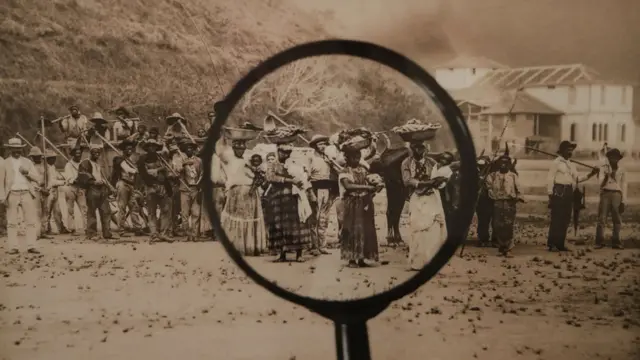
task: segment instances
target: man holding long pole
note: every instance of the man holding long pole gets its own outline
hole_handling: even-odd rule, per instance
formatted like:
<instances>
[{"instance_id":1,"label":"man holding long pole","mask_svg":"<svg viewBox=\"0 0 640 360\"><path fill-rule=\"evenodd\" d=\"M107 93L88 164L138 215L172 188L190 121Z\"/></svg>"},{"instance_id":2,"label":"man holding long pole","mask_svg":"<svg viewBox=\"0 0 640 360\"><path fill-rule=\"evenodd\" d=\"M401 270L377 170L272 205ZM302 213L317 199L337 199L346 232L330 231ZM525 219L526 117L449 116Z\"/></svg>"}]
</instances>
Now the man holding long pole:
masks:
<instances>
[{"instance_id":1,"label":"man holding long pole","mask_svg":"<svg viewBox=\"0 0 640 360\"><path fill-rule=\"evenodd\" d=\"M598 168L593 168L591 172L583 177L580 176L575 166L570 160L577 145L565 140L560 143L557 153L559 156L554 160L548 173L547 182L547 188L549 199L549 206L551 210L551 218L548 235L547 246L549 251L569 251L565 244L567 233L571 220L571 216L573 208L573 198L574 188L580 183L586 181L598 173Z\"/></svg>"}]
</instances>

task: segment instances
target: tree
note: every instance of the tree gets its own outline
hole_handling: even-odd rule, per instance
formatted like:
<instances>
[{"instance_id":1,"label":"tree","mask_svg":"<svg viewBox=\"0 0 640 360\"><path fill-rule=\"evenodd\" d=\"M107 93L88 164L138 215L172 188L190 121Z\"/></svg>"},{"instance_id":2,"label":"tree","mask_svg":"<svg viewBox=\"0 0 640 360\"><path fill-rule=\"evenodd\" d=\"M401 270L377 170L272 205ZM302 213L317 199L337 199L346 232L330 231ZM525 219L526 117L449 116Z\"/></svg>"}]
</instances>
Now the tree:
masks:
<instances>
[{"instance_id":1,"label":"tree","mask_svg":"<svg viewBox=\"0 0 640 360\"><path fill-rule=\"evenodd\" d=\"M282 118L291 115L295 115L312 118L321 113L339 109L348 99L348 91L345 85L341 84L339 73L326 58L317 57L297 61L282 68L268 76L246 93L239 108L244 116L255 112L256 108L263 110L267 108Z\"/></svg>"}]
</instances>

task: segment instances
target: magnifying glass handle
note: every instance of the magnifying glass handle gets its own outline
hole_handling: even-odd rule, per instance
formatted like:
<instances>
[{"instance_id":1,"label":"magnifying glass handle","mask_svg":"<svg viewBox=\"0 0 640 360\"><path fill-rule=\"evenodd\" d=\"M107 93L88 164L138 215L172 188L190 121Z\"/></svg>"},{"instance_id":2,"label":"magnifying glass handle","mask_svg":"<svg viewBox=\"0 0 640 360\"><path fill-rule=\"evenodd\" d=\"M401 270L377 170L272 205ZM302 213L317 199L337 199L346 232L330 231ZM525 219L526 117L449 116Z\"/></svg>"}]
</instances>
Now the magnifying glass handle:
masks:
<instances>
[{"instance_id":1,"label":"magnifying glass handle","mask_svg":"<svg viewBox=\"0 0 640 360\"><path fill-rule=\"evenodd\" d=\"M350 324L340 323L335 323L335 328L337 352L337 356L338 360L371 360L368 333L366 322L359 322Z\"/></svg>"}]
</instances>

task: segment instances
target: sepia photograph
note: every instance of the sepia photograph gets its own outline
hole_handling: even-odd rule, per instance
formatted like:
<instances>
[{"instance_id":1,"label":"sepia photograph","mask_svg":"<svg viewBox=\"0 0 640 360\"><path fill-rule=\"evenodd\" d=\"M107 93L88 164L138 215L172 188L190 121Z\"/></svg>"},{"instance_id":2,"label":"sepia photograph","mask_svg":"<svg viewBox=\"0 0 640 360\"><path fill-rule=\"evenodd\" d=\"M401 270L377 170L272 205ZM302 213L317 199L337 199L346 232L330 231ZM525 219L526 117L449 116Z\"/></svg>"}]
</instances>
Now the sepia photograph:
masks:
<instances>
[{"instance_id":1,"label":"sepia photograph","mask_svg":"<svg viewBox=\"0 0 640 360\"><path fill-rule=\"evenodd\" d=\"M398 0L235 0L5 0L0 11L0 360L173 359L285 360L354 359L640 360L640 4L633 0Z\"/></svg>"}]
</instances>

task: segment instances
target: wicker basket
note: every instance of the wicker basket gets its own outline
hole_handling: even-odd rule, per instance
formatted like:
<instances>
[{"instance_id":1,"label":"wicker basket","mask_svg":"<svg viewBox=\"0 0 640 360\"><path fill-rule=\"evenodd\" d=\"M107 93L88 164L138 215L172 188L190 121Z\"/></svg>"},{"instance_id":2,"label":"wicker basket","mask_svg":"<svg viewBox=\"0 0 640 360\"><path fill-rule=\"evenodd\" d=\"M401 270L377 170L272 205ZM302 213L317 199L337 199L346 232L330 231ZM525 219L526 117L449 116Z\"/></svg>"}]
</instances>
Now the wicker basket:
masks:
<instances>
[{"instance_id":1,"label":"wicker basket","mask_svg":"<svg viewBox=\"0 0 640 360\"><path fill-rule=\"evenodd\" d=\"M437 129L427 129L429 130L424 130L412 132L399 133L398 135L405 141L407 142L416 141L425 141L433 139L435 136Z\"/></svg>"},{"instance_id":2,"label":"wicker basket","mask_svg":"<svg viewBox=\"0 0 640 360\"><path fill-rule=\"evenodd\" d=\"M364 149L370 146L371 144L371 139L368 139L364 138L360 140L352 143L342 145L344 150L352 151L356 151Z\"/></svg>"},{"instance_id":3,"label":"wicker basket","mask_svg":"<svg viewBox=\"0 0 640 360\"><path fill-rule=\"evenodd\" d=\"M226 138L232 140L243 140L248 141L256 139L258 137L259 133L254 130L238 128L228 127L224 126L223 129L223 133Z\"/></svg>"},{"instance_id":4,"label":"wicker basket","mask_svg":"<svg viewBox=\"0 0 640 360\"><path fill-rule=\"evenodd\" d=\"M278 136L262 134L264 138L271 143L276 144L287 144L293 142L294 142L297 137L297 134L292 135L284 137Z\"/></svg>"}]
</instances>

